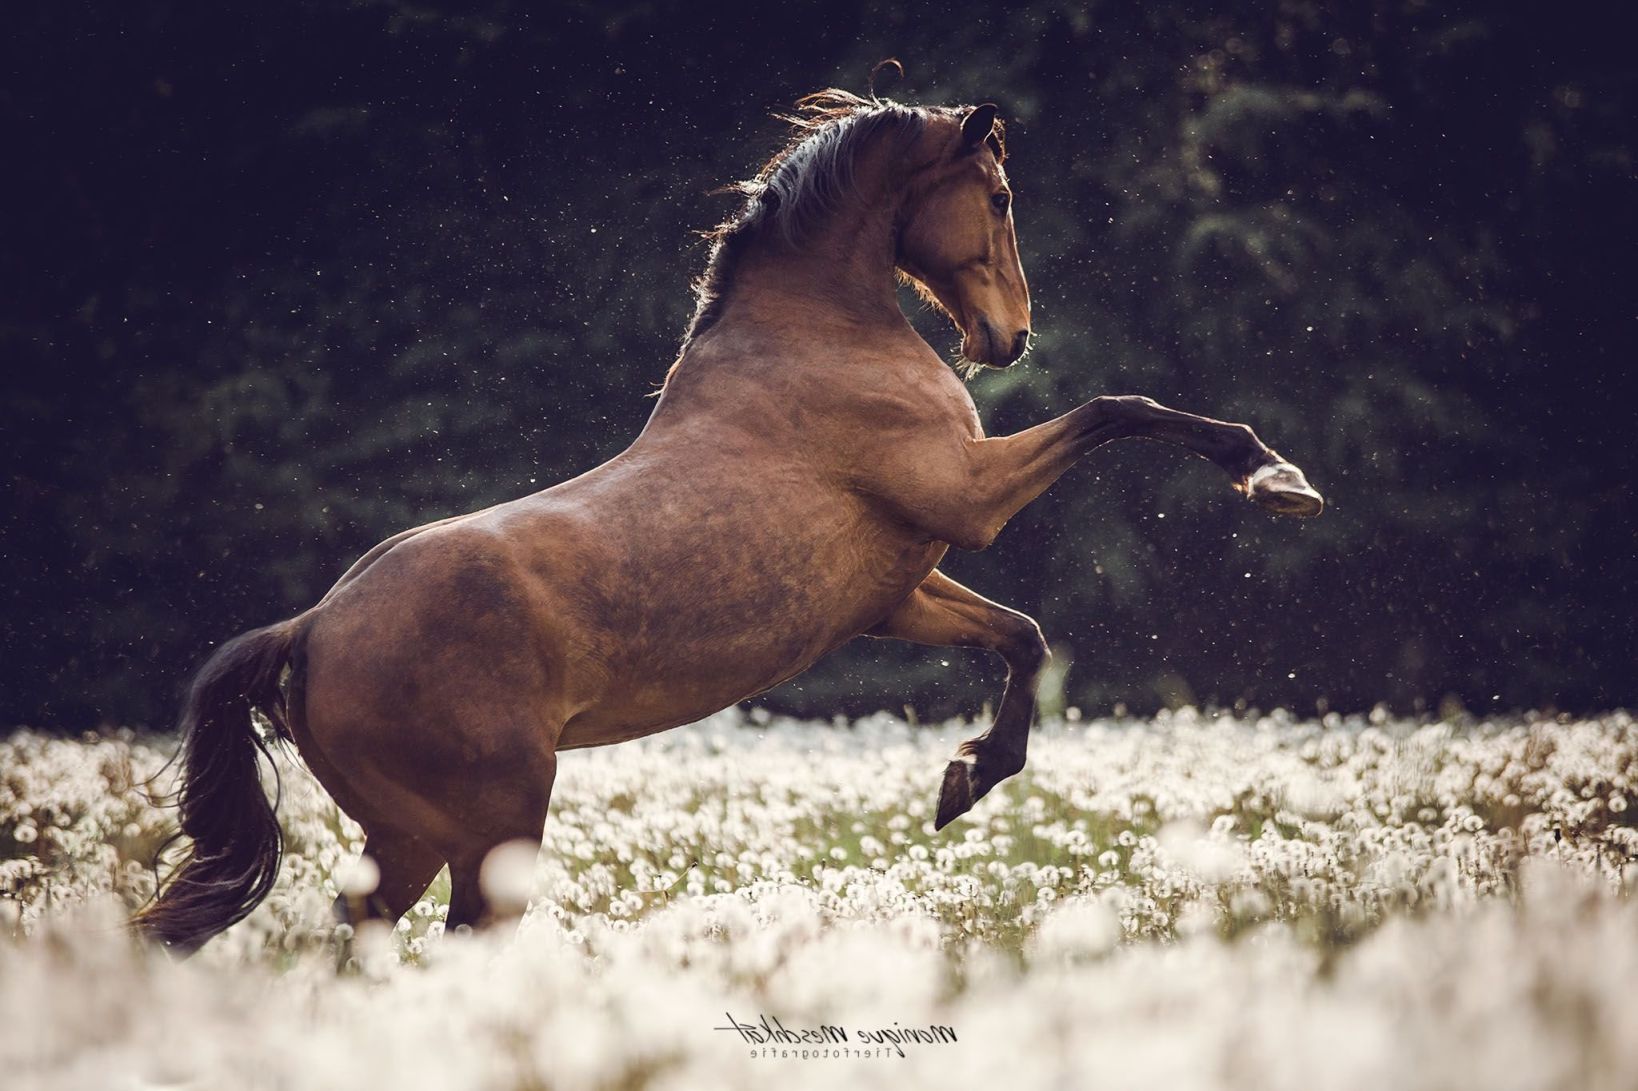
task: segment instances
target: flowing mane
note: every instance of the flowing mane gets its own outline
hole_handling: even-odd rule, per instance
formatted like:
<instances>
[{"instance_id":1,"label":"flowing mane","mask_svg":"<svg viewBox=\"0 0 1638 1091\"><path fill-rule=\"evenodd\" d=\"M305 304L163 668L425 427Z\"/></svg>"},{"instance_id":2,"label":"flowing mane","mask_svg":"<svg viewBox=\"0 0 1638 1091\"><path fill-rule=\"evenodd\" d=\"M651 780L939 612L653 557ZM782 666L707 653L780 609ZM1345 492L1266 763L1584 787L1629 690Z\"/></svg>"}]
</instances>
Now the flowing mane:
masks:
<instances>
[{"instance_id":1,"label":"flowing mane","mask_svg":"<svg viewBox=\"0 0 1638 1091\"><path fill-rule=\"evenodd\" d=\"M736 265L748 241L764 232L775 231L786 244L798 244L820 222L856 193L854 167L861 150L883 133L902 151L919 138L929 118L944 111L908 106L884 99L864 98L843 90L828 89L800 98L792 115L775 115L792 126L788 141L761 169L754 179L726 187L748 198L740 211L704 235L712 242L706 268L693 284L697 305L681 346L685 349L719 319Z\"/></svg>"}]
</instances>

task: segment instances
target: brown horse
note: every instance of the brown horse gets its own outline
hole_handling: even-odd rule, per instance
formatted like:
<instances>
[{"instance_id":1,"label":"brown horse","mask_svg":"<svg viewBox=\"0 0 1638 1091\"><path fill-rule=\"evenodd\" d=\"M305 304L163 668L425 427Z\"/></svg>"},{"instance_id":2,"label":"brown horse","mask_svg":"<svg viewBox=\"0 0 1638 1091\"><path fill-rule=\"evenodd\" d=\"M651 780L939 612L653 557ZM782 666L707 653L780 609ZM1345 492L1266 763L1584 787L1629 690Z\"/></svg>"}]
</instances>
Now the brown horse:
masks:
<instances>
[{"instance_id":1,"label":"brown horse","mask_svg":"<svg viewBox=\"0 0 1638 1091\"><path fill-rule=\"evenodd\" d=\"M403 532L369 551L313 609L229 642L200 670L186 705L181 824L193 851L136 926L176 950L190 951L247 914L272 886L280 856L279 827L258 778L257 708L289 740L342 808L362 825L380 882L361 912L391 921L407 911L446 862L452 875L449 927L489 918L479 867L497 845L542 836L559 751L632 739L680 726L781 683L859 634L997 652L1010 672L993 725L963 746L944 772L935 823L942 828L1024 764L1037 680L1049 652L1035 621L958 585L935 569L948 548L985 549L1008 520L1088 452L1117 438L1150 438L1208 457L1252 500L1279 514L1317 515L1324 503L1299 472L1245 427L1167 409L1143 397L1099 397L1059 418L1011 436L987 439L964 383L906 321L896 301L895 275L909 278L960 327L965 361L1005 368L1024 354L1030 332L1029 292L1018 258L997 108L915 108L830 90L802 99L791 140L744 189L744 210L717 230L695 317L645 430L625 452L582 476L513 502Z\"/></svg>"}]
</instances>

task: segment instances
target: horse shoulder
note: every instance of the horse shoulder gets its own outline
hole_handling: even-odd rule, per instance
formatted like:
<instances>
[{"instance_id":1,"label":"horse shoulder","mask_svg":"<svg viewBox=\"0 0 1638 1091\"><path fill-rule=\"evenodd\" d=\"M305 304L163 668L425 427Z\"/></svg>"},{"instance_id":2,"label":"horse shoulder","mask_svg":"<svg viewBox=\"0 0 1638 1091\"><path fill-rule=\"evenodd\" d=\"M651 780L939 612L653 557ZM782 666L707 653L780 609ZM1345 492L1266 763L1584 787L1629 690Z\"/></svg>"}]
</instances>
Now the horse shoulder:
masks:
<instances>
[{"instance_id":1,"label":"horse shoulder","mask_svg":"<svg viewBox=\"0 0 1638 1091\"><path fill-rule=\"evenodd\" d=\"M945 363L934 358L883 367L855 383L832 384L852 439L847 447L853 464L868 477L958 456L970 444L984 438L982 424L967 388Z\"/></svg>"},{"instance_id":2,"label":"horse shoulder","mask_svg":"<svg viewBox=\"0 0 1638 1091\"><path fill-rule=\"evenodd\" d=\"M968 527L975 451L984 434L977 410L964 385L942 361L932 358L933 367L909 366L884 371L878 380L844 394L855 419L854 441L841 449L843 478L847 487L876 511L896 523L914 528L928 538L968 548L981 548L980 537Z\"/></svg>"}]
</instances>

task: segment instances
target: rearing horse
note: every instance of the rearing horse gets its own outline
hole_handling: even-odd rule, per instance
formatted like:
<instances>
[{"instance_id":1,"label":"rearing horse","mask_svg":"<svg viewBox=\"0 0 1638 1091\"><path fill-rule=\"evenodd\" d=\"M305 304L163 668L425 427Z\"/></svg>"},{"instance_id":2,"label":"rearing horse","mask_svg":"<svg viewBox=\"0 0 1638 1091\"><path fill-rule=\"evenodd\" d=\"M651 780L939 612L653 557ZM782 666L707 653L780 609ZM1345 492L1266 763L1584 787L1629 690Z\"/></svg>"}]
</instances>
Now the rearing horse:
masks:
<instances>
[{"instance_id":1,"label":"rearing horse","mask_svg":"<svg viewBox=\"0 0 1638 1091\"><path fill-rule=\"evenodd\" d=\"M520 499L404 532L369 550L313 609L224 644L195 678L180 724L186 739L179 811L193 850L135 925L170 948L189 952L249 913L271 888L282 852L278 824L258 778L259 740L250 713L260 709L365 833L380 885L357 913L393 921L411 907L446 861L452 874L449 928L491 917L478 874L485 855L505 841L541 840L559 751L629 740L683 725L783 682L858 635L995 651L1008 665L1007 685L990 729L963 744L944 772L935 822L941 829L1024 764L1037 680L1049 652L1035 621L958 585L935 568L949 547L985 549L1008 520L1092 449L1119 438L1146 438L1180 446L1215 462L1250 499L1279 514L1317 515L1324 503L1300 473L1243 426L1175 411L1142 397L1099 397L1056 419L1010 436L987 439L964 383L907 322L896 303L895 275L908 277L958 325L967 362L1008 367L1027 350L1030 299L1017 251L997 108L915 108L829 89L801 100L791 140L744 189L745 208L717 230L692 325L645 429L625 452L577 478Z\"/></svg>"}]
</instances>

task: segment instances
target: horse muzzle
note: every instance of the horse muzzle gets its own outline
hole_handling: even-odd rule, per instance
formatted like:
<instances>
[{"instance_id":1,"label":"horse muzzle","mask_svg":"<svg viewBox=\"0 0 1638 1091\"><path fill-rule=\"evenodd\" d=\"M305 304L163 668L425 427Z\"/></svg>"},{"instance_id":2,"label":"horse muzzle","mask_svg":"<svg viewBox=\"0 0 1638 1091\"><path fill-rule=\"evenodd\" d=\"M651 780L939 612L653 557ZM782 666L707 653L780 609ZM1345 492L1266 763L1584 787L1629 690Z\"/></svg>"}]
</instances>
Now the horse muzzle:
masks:
<instances>
[{"instance_id":1,"label":"horse muzzle","mask_svg":"<svg viewBox=\"0 0 1638 1091\"><path fill-rule=\"evenodd\" d=\"M1024 355L1028 348L1030 333L1028 327L1008 334L999 330L987 320L981 318L979 325L982 335L980 342L983 351L977 354L967 352L968 358L995 368L1009 367Z\"/></svg>"}]
</instances>

